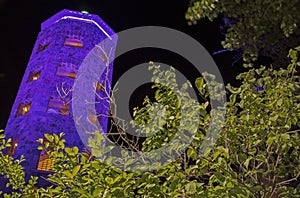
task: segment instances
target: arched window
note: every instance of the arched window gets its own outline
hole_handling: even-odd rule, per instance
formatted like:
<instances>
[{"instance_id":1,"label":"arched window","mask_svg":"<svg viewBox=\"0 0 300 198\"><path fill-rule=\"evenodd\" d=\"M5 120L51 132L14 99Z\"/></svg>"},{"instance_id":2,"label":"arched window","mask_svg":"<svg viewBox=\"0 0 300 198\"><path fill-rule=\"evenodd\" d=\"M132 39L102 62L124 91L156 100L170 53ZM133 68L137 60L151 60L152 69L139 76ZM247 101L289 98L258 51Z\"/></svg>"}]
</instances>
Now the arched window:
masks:
<instances>
[{"instance_id":1,"label":"arched window","mask_svg":"<svg viewBox=\"0 0 300 198\"><path fill-rule=\"evenodd\" d=\"M103 83L97 82L96 87L96 91L101 92L105 92L105 87L101 84Z\"/></svg>"},{"instance_id":2,"label":"arched window","mask_svg":"<svg viewBox=\"0 0 300 198\"><path fill-rule=\"evenodd\" d=\"M29 113L31 104L31 102L29 103L21 103L18 107L15 117L18 117Z\"/></svg>"},{"instance_id":3,"label":"arched window","mask_svg":"<svg viewBox=\"0 0 300 198\"><path fill-rule=\"evenodd\" d=\"M47 49L49 47L50 43L49 38L48 38L44 40L39 43L36 51L36 54L38 54L43 51Z\"/></svg>"},{"instance_id":4,"label":"arched window","mask_svg":"<svg viewBox=\"0 0 300 198\"><path fill-rule=\"evenodd\" d=\"M83 47L83 43L82 40L75 38L70 37L66 37L64 42L64 46L68 46L72 47L81 48Z\"/></svg>"},{"instance_id":5,"label":"arched window","mask_svg":"<svg viewBox=\"0 0 300 198\"><path fill-rule=\"evenodd\" d=\"M27 82L29 82L38 80L39 76L40 78L40 73L42 72L39 71L37 72L30 72L28 77Z\"/></svg>"},{"instance_id":6,"label":"arched window","mask_svg":"<svg viewBox=\"0 0 300 198\"><path fill-rule=\"evenodd\" d=\"M17 149L18 143L15 141L13 141L11 146L7 148L5 154L11 156L13 156L15 152L16 147Z\"/></svg>"},{"instance_id":7,"label":"arched window","mask_svg":"<svg viewBox=\"0 0 300 198\"><path fill-rule=\"evenodd\" d=\"M47 108L47 112L50 113L52 113L64 115L69 115L70 113L70 105L66 104L64 101L59 98L56 98L50 97Z\"/></svg>"},{"instance_id":8,"label":"arched window","mask_svg":"<svg viewBox=\"0 0 300 198\"><path fill-rule=\"evenodd\" d=\"M61 64L57 65L56 74L58 76L67 77L75 79L76 77L76 66L72 64L68 63L59 63Z\"/></svg>"}]
</instances>

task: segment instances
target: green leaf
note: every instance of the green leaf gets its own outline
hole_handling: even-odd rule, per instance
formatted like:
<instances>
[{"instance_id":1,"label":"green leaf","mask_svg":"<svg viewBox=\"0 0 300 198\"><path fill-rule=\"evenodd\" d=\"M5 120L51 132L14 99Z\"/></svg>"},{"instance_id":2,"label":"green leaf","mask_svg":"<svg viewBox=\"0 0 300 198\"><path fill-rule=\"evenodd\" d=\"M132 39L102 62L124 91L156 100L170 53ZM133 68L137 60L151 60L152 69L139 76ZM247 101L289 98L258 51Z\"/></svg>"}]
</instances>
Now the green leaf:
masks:
<instances>
[{"instance_id":1,"label":"green leaf","mask_svg":"<svg viewBox=\"0 0 300 198\"><path fill-rule=\"evenodd\" d=\"M292 59L297 59L297 52L295 50L291 49L289 51L289 55L288 56Z\"/></svg>"},{"instance_id":2,"label":"green leaf","mask_svg":"<svg viewBox=\"0 0 300 198\"><path fill-rule=\"evenodd\" d=\"M194 159L196 159L198 154L197 153L195 149L191 148L189 150L188 148L187 155L188 157Z\"/></svg>"},{"instance_id":3,"label":"green leaf","mask_svg":"<svg viewBox=\"0 0 300 198\"><path fill-rule=\"evenodd\" d=\"M38 146L38 150L43 150L43 146Z\"/></svg>"},{"instance_id":4,"label":"green leaf","mask_svg":"<svg viewBox=\"0 0 300 198\"><path fill-rule=\"evenodd\" d=\"M252 158L247 158L245 162L243 163L246 168L247 170L251 159Z\"/></svg>"},{"instance_id":5,"label":"green leaf","mask_svg":"<svg viewBox=\"0 0 300 198\"><path fill-rule=\"evenodd\" d=\"M72 151L74 155L77 155L79 150L77 146L76 146L72 148Z\"/></svg>"},{"instance_id":6,"label":"green leaf","mask_svg":"<svg viewBox=\"0 0 300 198\"><path fill-rule=\"evenodd\" d=\"M218 181L222 183L223 182L225 181L225 177L220 173L218 172L214 172L214 174L213 174Z\"/></svg>"},{"instance_id":7,"label":"green leaf","mask_svg":"<svg viewBox=\"0 0 300 198\"><path fill-rule=\"evenodd\" d=\"M49 142L53 142L54 138L52 135L48 134L44 134L44 136Z\"/></svg>"},{"instance_id":8,"label":"green leaf","mask_svg":"<svg viewBox=\"0 0 300 198\"><path fill-rule=\"evenodd\" d=\"M275 122L278 118L278 114L275 115L269 118L270 121L274 121Z\"/></svg>"},{"instance_id":9,"label":"green leaf","mask_svg":"<svg viewBox=\"0 0 300 198\"><path fill-rule=\"evenodd\" d=\"M283 101L283 99L281 98L277 101L277 105L280 106L282 105Z\"/></svg>"},{"instance_id":10,"label":"green leaf","mask_svg":"<svg viewBox=\"0 0 300 198\"><path fill-rule=\"evenodd\" d=\"M286 133L282 134L279 136L284 140L289 140L290 139L290 135Z\"/></svg>"},{"instance_id":11,"label":"green leaf","mask_svg":"<svg viewBox=\"0 0 300 198\"><path fill-rule=\"evenodd\" d=\"M67 171L64 171L61 173L70 178L73 178L73 174L69 171L65 170Z\"/></svg>"},{"instance_id":12,"label":"green leaf","mask_svg":"<svg viewBox=\"0 0 300 198\"><path fill-rule=\"evenodd\" d=\"M111 185L115 182L114 181L111 177L107 176L105 179L106 182Z\"/></svg>"},{"instance_id":13,"label":"green leaf","mask_svg":"<svg viewBox=\"0 0 300 198\"><path fill-rule=\"evenodd\" d=\"M188 182L190 183L186 184L185 189L188 194L191 194L196 192L197 186L195 181L191 181L193 182Z\"/></svg>"},{"instance_id":14,"label":"green leaf","mask_svg":"<svg viewBox=\"0 0 300 198\"><path fill-rule=\"evenodd\" d=\"M204 79L201 77L199 78L197 78L195 82L195 84L200 93L204 93L203 92Z\"/></svg>"},{"instance_id":15,"label":"green leaf","mask_svg":"<svg viewBox=\"0 0 300 198\"><path fill-rule=\"evenodd\" d=\"M78 165L74 167L72 171L72 175L73 177L77 174L80 169L80 165Z\"/></svg>"}]
</instances>

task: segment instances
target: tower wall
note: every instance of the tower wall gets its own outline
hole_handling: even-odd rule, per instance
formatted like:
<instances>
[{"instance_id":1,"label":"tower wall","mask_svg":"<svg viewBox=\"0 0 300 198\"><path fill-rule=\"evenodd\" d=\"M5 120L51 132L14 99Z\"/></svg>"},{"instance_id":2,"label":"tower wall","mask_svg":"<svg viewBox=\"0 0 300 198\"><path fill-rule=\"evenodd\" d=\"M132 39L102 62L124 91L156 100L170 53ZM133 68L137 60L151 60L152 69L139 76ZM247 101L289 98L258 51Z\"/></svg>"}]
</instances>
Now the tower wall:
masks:
<instances>
[{"instance_id":1,"label":"tower wall","mask_svg":"<svg viewBox=\"0 0 300 198\"><path fill-rule=\"evenodd\" d=\"M82 150L84 147L77 132L72 114L72 108L71 101L72 97L71 92L66 96L59 94L58 89L62 94L62 88L69 91L72 87L79 67L86 56L95 46L105 39L110 38L114 33L98 16L67 10L63 10L52 17L43 23L41 32L39 34L34 47L11 112L5 131L6 136L13 139L13 143L17 143L14 153L14 157L18 158L23 154L26 160L23 164L27 177L30 175L37 175L41 172L37 168L40 152L37 148L39 144L36 140L43 137L44 133L57 133L64 132L67 146L77 146ZM100 83L109 94L112 75L112 64L108 64L107 70L99 79ZM104 115L108 115L108 103L103 103L102 106L98 104L97 111ZM107 117L104 116L99 120L104 132L107 130ZM116 41L114 39L113 44L112 57L115 49ZM102 94L101 90L97 90Z\"/></svg>"}]
</instances>

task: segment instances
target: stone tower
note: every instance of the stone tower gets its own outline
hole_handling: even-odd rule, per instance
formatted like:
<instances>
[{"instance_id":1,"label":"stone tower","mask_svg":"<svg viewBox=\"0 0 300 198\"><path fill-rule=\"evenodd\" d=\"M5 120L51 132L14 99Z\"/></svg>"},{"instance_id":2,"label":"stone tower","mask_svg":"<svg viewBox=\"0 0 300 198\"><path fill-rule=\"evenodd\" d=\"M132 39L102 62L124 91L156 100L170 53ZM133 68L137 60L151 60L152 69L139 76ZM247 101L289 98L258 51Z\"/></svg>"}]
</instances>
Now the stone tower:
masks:
<instances>
[{"instance_id":1,"label":"stone tower","mask_svg":"<svg viewBox=\"0 0 300 198\"><path fill-rule=\"evenodd\" d=\"M18 158L23 154L27 160L23 163L27 177L30 175L39 175L51 171L53 163L44 152L37 150L38 144L37 139L42 138L44 133L57 133L64 132L67 146L78 146L81 151L85 148L77 132L72 114L72 107L71 102L72 96L72 92L66 93L72 88L78 69L89 52L104 39L111 39L113 43L111 56L113 56L117 40L110 37L115 34L112 29L105 24L97 15L67 10L62 10L41 24L41 30L35 44L11 112L5 131L6 136L12 139L13 143L11 148L7 150L7 154ZM100 77L95 85L95 92L101 94L110 92L110 88L112 75L112 63L106 66L106 72ZM105 132L107 128L107 117L103 116L99 120L103 130ZM99 105L95 108L103 115L108 115L108 109ZM103 62L106 56L102 55ZM105 103L105 107L110 104Z\"/></svg>"}]
</instances>

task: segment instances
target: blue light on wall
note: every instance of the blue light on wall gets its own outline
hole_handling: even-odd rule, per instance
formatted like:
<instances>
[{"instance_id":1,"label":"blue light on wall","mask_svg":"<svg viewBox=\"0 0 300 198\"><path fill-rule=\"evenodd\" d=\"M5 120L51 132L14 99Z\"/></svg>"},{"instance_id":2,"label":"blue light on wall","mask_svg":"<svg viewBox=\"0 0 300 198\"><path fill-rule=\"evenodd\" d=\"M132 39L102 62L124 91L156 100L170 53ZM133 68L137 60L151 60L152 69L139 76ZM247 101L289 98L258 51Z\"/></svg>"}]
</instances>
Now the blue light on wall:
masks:
<instances>
[{"instance_id":1,"label":"blue light on wall","mask_svg":"<svg viewBox=\"0 0 300 198\"><path fill-rule=\"evenodd\" d=\"M43 137L44 133L57 133L64 132L67 146L78 146L82 151L84 147L77 132L72 115L72 106L70 103L72 97L71 93L62 98L56 88L63 86L72 87L75 79L77 70L86 56L98 43L107 38L112 39L114 32L99 16L87 13L68 10L62 10L41 24L41 31L38 36L13 106L10 115L5 131L7 138L11 138L15 144L14 150L12 155L17 158L24 154L26 161L22 163L25 169L27 179L32 175L38 175L44 173L41 163L41 159L42 153L37 148L39 144L36 140ZM107 92L111 86L113 66L111 62L107 68L108 72L105 72L105 77L108 82ZM100 118L102 128L106 133L108 120ZM108 107L100 110L102 114L108 114ZM102 75L99 79L99 84L104 77Z\"/></svg>"}]
</instances>

